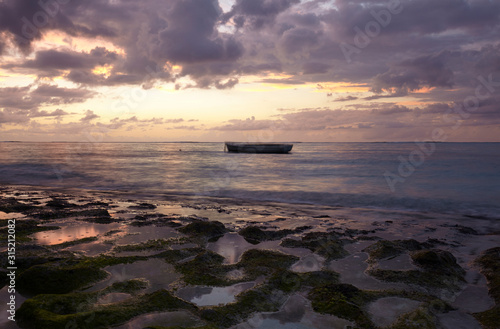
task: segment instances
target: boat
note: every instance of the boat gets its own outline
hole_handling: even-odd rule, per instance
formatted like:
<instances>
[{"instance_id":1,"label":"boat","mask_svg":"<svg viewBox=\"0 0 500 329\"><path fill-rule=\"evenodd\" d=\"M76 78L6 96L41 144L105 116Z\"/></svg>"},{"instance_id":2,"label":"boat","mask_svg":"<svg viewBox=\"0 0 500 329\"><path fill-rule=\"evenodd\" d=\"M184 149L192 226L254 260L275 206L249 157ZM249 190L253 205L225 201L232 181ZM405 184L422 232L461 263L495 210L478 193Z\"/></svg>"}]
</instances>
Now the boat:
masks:
<instances>
[{"instance_id":1,"label":"boat","mask_svg":"<svg viewBox=\"0 0 500 329\"><path fill-rule=\"evenodd\" d=\"M287 153L291 151L293 144L279 143L255 143L233 142L225 142L225 148L228 152L243 153Z\"/></svg>"}]
</instances>

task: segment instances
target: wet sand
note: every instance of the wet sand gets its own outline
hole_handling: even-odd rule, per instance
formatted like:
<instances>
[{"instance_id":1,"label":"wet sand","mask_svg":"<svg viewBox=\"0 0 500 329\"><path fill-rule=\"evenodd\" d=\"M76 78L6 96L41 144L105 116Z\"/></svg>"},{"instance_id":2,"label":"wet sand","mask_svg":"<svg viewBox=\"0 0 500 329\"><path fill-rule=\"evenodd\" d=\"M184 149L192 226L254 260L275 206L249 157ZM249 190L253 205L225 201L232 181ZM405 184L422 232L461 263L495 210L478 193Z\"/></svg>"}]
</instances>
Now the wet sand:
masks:
<instances>
[{"instance_id":1,"label":"wet sand","mask_svg":"<svg viewBox=\"0 0 500 329\"><path fill-rule=\"evenodd\" d=\"M33 328L48 323L54 327L67 325L70 320L93 327L131 327L169 326L219 328L345 328L350 325L365 328L397 327L403 323L427 323L430 328L455 328L457 322L470 328L481 328L478 314L498 307L489 292L488 282L476 260L487 250L500 246L500 219L474 218L452 214L423 213L393 210L332 207L306 204L292 204L231 199L76 190L62 190L25 186L0 187L0 217L3 238L6 242L6 227L9 220L16 220L17 323L7 320L6 306L1 307L0 327L5 328ZM50 292L50 284L40 282L48 270L55 277L69 269L77 272L91 269L96 279L82 280L77 276L58 291ZM86 301L81 308L61 310L40 302L52 292L54 305L69 297ZM52 314L48 319L32 318L35 309L42 309ZM175 301L174 306L157 303L159 293ZM0 291L0 300L7 301L9 294L5 285ZM2 261L6 263L7 245L2 244ZM124 314L118 317L109 316L110 309ZM85 321L90 313L99 320Z\"/></svg>"}]
</instances>

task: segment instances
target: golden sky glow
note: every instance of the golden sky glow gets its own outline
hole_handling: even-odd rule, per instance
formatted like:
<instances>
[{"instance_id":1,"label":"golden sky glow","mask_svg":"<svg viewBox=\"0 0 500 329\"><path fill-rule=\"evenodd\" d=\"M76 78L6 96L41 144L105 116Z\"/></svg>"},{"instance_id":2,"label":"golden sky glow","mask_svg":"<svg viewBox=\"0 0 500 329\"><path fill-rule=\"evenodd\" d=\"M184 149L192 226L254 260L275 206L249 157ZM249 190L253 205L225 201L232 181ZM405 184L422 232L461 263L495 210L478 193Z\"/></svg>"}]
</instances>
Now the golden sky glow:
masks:
<instances>
[{"instance_id":1,"label":"golden sky glow","mask_svg":"<svg viewBox=\"0 0 500 329\"><path fill-rule=\"evenodd\" d=\"M498 140L498 124L489 113L498 111L497 95L488 84L483 91L486 98L476 104L475 87L483 81L498 81L495 69L487 65L496 61L500 42L485 32L483 41L470 44L467 37L460 39L456 32L478 34L477 25L464 22L462 27L428 26L429 31L416 30L403 24L413 12L417 21L428 22L428 13L409 8L394 18L390 29L380 29L380 35L370 37L369 44L358 46L355 32L344 30L346 26L366 26L360 17L370 17L370 10L385 3L377 1L349 8L333 0L319 3L304 0L282 3L278 6L258 8L252 11L233 0L222 0L194 5L195 1L149 1L133 4L110 1L95 7L91 4L84 8L77 2L60 7L59 15L35 32L22 18L0 31L5 40L0 42L0 140L79 140L85 130L105 128L109 140L213 140L249 138L286 121L289 125L275 134L277 140L296 139L325 141L348 140L350 135L354 141L426 139L429 125L452 127L458 122L464 122L460 130L449 132L458 139L463 135L472 140ZM476 108L465 118L455 111L465 99ZM437 40L434 46L419 46L430 35ZM476 5L484 12L494 11L487 2ZM348 53L339 45L350 45ZM399 24L402 35L394 34ZM24 41L15 36L24 33ZM22 17L32 18L32 12ZM440 13L446 17L450 10ZM358 14L349 11L356 7Z\"/></svg>"}]
</instances>

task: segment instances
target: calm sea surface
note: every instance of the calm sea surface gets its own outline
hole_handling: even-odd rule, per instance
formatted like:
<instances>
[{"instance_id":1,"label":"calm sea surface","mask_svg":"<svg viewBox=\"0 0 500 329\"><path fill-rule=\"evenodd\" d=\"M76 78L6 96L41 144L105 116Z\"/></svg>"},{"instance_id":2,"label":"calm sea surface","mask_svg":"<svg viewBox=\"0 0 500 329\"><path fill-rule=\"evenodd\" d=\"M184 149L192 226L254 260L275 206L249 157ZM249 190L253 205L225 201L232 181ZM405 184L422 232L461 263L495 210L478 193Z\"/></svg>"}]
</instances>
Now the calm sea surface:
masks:
<instances>
[{"instance_id":1,"label":"calm sea surface","mask_svg":"<svg viewBox=\"0 0 500 329\"><path fill-rule=\"evenodd\" d=\"M418 146L414 143L296 143L291 154L240 154L224 153L222 143L0 143L0 184L29 184L33 185L158 193L236 197L257 200L273 200L291 202L302 202L350 207L368 207L446 212L488 216L500 218L500 143L440 143Z\"/></svg>"}]
</instances>

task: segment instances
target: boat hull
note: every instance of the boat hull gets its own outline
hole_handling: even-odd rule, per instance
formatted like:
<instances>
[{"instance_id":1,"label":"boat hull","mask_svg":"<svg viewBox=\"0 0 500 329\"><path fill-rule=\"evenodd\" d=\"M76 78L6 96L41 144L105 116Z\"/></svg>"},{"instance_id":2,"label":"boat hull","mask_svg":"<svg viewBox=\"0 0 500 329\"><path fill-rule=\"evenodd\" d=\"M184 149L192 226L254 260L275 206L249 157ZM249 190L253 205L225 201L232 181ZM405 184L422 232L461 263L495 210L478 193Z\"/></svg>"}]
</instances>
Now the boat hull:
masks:
<instances>
[{"instance_id":1,"label":"boat hull","mask_svg":"<svg viewBox=\"0 0 500 329\"><path fill-rule=\"evenodd\" d=\"M294 144L263 143L225 143L226 148L228 152L241 153L280 153L282 154L290 152Z\"/></svg>"}]
</instances>

